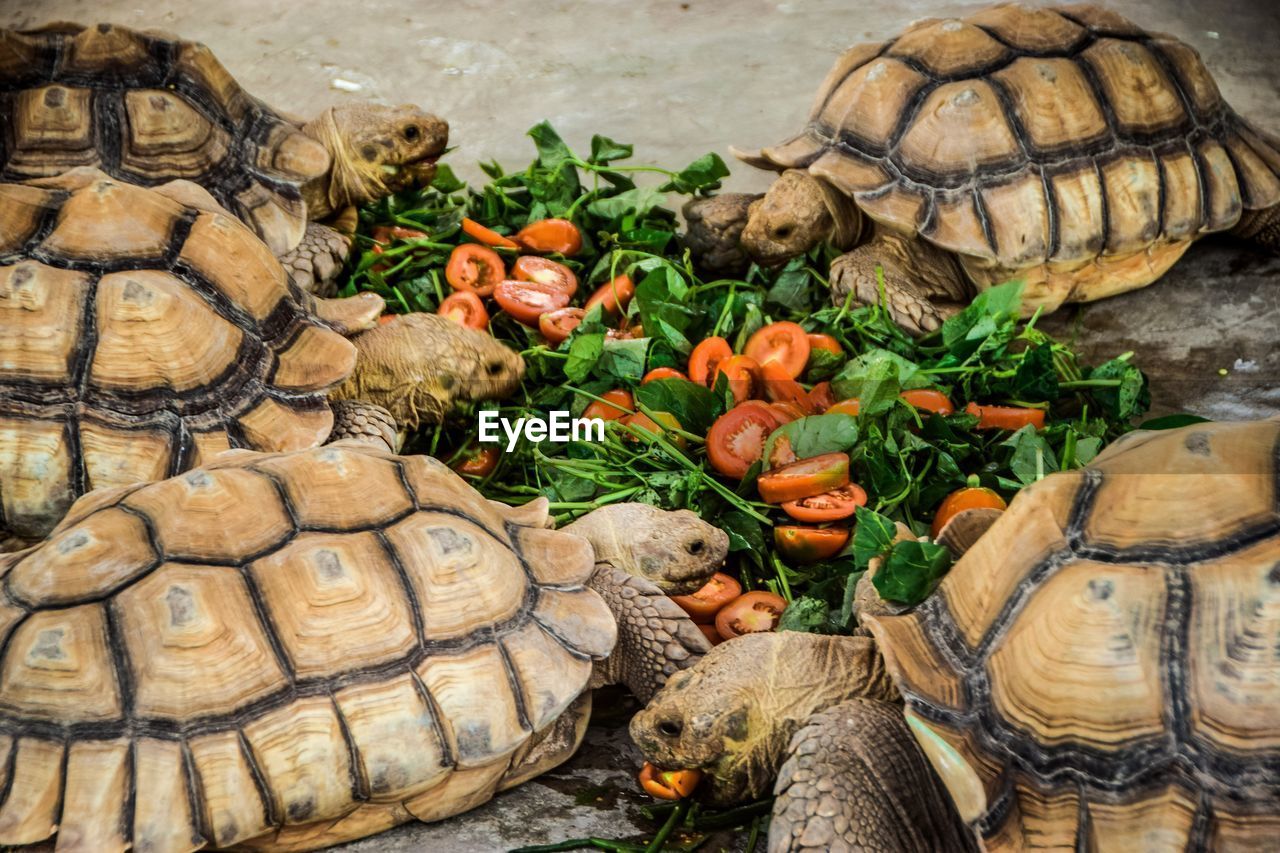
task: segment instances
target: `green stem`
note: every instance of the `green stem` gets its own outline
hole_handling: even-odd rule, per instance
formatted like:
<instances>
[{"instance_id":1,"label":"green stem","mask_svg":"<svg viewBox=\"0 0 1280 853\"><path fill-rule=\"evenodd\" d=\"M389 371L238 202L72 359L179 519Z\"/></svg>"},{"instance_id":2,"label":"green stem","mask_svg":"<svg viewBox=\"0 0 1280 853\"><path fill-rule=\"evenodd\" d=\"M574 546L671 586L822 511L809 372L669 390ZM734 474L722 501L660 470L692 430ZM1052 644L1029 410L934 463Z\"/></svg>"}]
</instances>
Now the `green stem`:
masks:
<instances>
[{"instance_id":1,"label":"green stem","mask_svg":"<svg viewBox=\"0 0 1280 853\"><path fill-rule=\"evenodd\" d=\"M649 844L644 848L646 853L657 853L662 850L664 844L675 828L688 812L689 808L688 800L685 800L671 813L667 820Z\"/></svg>"},{"instance_id":2,"label":"green stem","mask_svg":"<svg viewBox=\"0 0 1280 853\"><path fill-rule=\"evenodd\" d=\"M1058 383L1060 388L1076 388L1099 387L1116 387L1122 384L1122 380L1118 379L1083 379Z\"/></svg>"}]
</instances>

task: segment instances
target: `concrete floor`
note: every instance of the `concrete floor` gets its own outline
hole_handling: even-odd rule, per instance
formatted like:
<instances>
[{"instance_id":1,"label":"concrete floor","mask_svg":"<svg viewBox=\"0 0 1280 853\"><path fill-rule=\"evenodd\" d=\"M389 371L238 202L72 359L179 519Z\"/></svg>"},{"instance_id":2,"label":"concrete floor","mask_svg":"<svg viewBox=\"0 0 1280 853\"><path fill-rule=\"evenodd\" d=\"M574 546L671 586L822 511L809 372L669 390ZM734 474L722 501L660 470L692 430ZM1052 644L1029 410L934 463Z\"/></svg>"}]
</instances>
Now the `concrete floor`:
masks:
<instances>
[{"instance_id":1,"label":"concrete floor","mask_svg":"<svg viewBox=\"0 0 1280 853\"><path fill-rule=\"evenodd\" d=\"M126 0L0 0L0 27L20 27L63 19L163 28L207 43L249 90L281 109L302 115L351 99L420 103L450 120L455 151L447 160L463 177L479 178L474 162L484 158L522 167L532 150L522 131L546 117L581 151L596 132L636 144L637 160L678 167L708 151L776 142L800 127L817 84L842 48L856 42L886 39L915 17L965 14L987 3L916 0L791 0L596 0L591 3L477 0L445 2L208 0L202 3ZM1197 247L1157 286L1052 318L1050 325L1101 358L1134 348L1152 379L1157 411L1188 410L1215 417L1254 417L1280 413L1280 262L1223 240ZM460 818L429 826L408 826L347 847L351 851L479 851L591 835L634 836L646 830L632 776L639 760L618 721L593 729L588 745L570 764ZM1280 2L1273 0L1112 0L1111 6L1140 24L1172 33L1198 48L1234 108L1274 133L1280 133ZM730 189L760 189L767 177L740 166L727 185Z\"/></svg>"}]
</instances>

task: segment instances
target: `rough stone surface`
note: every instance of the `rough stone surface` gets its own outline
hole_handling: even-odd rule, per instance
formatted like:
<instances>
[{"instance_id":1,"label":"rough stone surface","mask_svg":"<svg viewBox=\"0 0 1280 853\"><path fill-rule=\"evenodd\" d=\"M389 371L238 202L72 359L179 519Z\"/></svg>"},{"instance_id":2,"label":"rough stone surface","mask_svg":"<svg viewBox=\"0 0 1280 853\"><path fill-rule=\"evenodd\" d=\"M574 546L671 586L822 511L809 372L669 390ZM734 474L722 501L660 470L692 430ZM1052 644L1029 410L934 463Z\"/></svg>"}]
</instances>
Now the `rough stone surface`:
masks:
<instances>
[{"instance_id":1,"label":"rough stone surface","mask_svg":"<svg viewBox=\"0 0 1280 853\"><path fill-rule=\"evenodd\" d=\"M885 39L918 17L966 14L986 2L803 0L595 0L591 3L477 0L413 4L397 0L315 0L269 3L258 0L212 0L201 4L162 0L0 0L0 27L27 26L54 20L107 20L135 27L165 29L207 43L247 89L280 109L306 116L328 105L356 99L417 103L450 120L455 151L447 159L466 179L481 177L472 164L483 158L523 166L532 150L522 131L546 117L574 147L585 149L593 132L636 144L637 161L679 166L708 151L773 143L800 128L817 84L840 51L851 43ZM1280 413L1280 261L1219 239L1193 248L1162 282L1145 290L1053 316L1045 324L1057 333L1072 332L1092 357L1108 357L1132 349L1152 376L1156 411L1189 410L1214 417L1257 416ZM651 828L638 813L645 799L633 781L639 758L618 722L591 730L587 745L569 764L466 815L431 826L407 826L344 848L350 851L487 851L590 835L634 838ZM1274 0L1113 0L1108 5L1142 25L1172 33L1198 48L1234 108L1273 133L1280 133L1280 74L1273 47L1280 43L1280 5ZM739 165L725 189L757 192L769 183L767 176Z\"/></svg>"}]
</instances>

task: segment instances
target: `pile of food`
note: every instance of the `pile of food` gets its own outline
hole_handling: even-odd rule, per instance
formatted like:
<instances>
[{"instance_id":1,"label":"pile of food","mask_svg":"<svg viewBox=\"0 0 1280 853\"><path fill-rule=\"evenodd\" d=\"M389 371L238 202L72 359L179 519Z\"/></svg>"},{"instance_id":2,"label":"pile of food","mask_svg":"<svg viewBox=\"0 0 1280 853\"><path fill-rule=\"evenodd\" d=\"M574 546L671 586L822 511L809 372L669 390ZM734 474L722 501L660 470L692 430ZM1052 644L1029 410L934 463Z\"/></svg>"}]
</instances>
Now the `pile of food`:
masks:
<instances>
[{"instance_id":1,"label":"pile of food","mask_svg":"<svg viewBox=\"0 0 1280 853\"><path fill-rule=\"evenodd\" d=\"M613 502L638 501L669 509L691 509L728 532L735 561L704 590L678 599L713 642L781 625L792 630L838 633L851 631L853 589L873 558L885 558L873 580L883 598L907 604L922 601L952 563L947 548L933 541L951 516L963 509L1002 506L1018 489L1054 471L1082 467L1148 406L1145 377L1127 354L1095 367L1082 364L1070 347L1020 319L1017 281L988 290L931 335L913 339L878 306L833 305L822 273L833 251L824 247L775 269L752 266L741 278L704 278L683 243L668 195L695 195L716 189L728 170L716 155L706 155L679 172L625 164L632 147L596 135L588 157L580 157L545 122L530 130L538 155L525 171L507 173L494 163L481 165L491 181L471 190L442 165L432 188L391 197L361 214L361 258L343 293L374 290L397 312L432 311L491 334L522 354L528 369L520 391L507 401L460 406L446 422L410 437L406 452L427 452L449 462L490 498L516 505L544 495L559 523ZM558 442L523 431L481 443L477 427L487 410L511 423L544 421L557 411L604 420L603 440ZM635 173L659 173L666 181L657 187L636 185Z\"/></svg>"}]
</instances>

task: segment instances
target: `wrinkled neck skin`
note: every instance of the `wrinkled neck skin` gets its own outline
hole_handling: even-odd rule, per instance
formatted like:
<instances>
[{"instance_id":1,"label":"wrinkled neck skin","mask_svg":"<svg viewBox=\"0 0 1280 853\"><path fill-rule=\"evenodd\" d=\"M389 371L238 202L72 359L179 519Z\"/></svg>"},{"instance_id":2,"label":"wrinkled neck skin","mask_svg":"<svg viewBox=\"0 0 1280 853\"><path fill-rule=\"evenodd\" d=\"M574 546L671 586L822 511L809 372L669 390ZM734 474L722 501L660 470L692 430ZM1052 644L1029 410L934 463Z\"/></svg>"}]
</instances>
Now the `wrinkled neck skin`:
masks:
<instances>
[{"instance_id":1,"label":"wrinkled neck skin","mask_svg":"<svg viewBox=\"0 0 1280 853\"><path fill-rule=\"evenodd\" d=\"M865 637L833 637L793 632L751 634L717 646L690 671L674 676L650 704L632 720L631 735L647 758L662 768L702 768L710 781L706 795L718 806L735 803L766 795L784 759L792 736L813 714L850 698L865 697L894 702L900 701L872 639Z\"/></svg>"}]
</instances>

